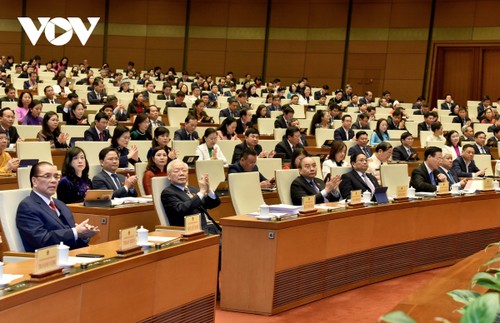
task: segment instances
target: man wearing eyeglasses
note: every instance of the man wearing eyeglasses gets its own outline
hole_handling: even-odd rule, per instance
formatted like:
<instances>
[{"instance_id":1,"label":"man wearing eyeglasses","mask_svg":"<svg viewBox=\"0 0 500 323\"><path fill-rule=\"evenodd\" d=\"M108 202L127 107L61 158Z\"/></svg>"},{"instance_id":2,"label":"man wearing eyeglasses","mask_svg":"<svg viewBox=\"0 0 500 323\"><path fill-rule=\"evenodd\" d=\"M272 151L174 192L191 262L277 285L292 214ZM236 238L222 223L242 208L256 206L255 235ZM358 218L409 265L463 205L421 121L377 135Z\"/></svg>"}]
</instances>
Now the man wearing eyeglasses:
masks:
<instances>
[{"instance_id":1,"label":"man wearing eyeglasses","mask_svg":"<svg viewBox=\"0 0 500 323\"><path fill-rule=\"evenodd\" d=\"M18 229L26 252L32 252L40 248L58 244L61 242L73 249L88 246L88 241L100 230L95 226L89 225L87 219L81 223L76 224L71 212L64 203L56 199L52 198L57 189L59 178L56 168L51 164L47 162L40 162L33 166L30 172L32 190L31 194L20 203L17 210L16 223Z\"/></svg>"}]
</instances>

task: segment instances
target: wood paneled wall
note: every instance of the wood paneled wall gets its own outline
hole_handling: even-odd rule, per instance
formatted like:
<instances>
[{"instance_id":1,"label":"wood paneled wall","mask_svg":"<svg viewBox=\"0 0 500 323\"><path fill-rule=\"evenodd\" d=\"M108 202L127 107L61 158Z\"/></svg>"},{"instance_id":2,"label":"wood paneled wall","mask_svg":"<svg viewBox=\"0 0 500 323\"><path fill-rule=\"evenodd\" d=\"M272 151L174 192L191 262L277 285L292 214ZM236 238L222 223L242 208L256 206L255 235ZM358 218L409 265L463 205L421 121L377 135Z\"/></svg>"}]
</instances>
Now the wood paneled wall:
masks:
<instances>
[{"instance_id":1,"label":"wood paneled wall","mask_svg":"<svg viewBox=\"0 0 500 323\"><path fill-rule=\"evenodd\" d=\"M67 0L25 1L26 16L33 18L39 17L98 16L102 19L86 45L82 47L76 37L64 47L51 46L42 35L37 45L33 47L26 36L21 44L21 28L16 18L22 15L24 2L0 0L0 7L9 9L0 11L0 53L26 59L38 53L44 61L65 56L70 57L70 63L77 63L86 57L94 67L106 62L113 68L123 68L129 60L134 61L139 70L159 65L166 69L171 66L178 70L185 68L191 73L198 71L204 74L222 75L231 70L240 78L246 73L254 75L265 74L267 79L281 78L284 84L295 82L302 76L307 76L312 84L318 86L329 84L333 89L341 86L345 62L345 82L353 85L356 92L360 94L369 89L378 97L384 89L391 90L393 97L409 103L423 93L429 96L432 76L426 73L426 60L433 56L428 51L429 34L434 42L459 42L500 41L500 22L493 13L500 11L500 1L486 0L435 0L434 19L431 24L433 0L352 0L351 24L348 26L349 0L271 0L268 30L268 45L266 53L266 21L268 13L268 1L206 0L147 0L143 1L117 0L72 2ZM498 95L492 81L497 72L489 67L499 60L496 54L486 53L484 57L484 85L492 97ZM109 19L105 21L106 7Z\"/></svg>"}]
</instances>

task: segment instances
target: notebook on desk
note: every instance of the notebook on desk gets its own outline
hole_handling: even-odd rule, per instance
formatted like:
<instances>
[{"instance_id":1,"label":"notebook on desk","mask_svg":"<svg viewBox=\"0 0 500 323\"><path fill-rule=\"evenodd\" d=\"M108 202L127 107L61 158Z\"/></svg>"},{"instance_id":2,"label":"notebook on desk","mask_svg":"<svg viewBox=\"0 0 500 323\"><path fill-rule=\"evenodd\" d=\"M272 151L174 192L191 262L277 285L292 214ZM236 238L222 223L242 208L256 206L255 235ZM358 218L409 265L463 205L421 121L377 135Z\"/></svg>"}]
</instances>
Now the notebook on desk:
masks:
<instances>
[{"instance_id":1,"label":"notebook on desk","mask_svg":"<svg viewBox=\"0 0 500 323\"><path fill-rule=\"evenodd\" d=\"M389 203L389 200L387 194L388 187L377 187L374 192L373 194L372 201L376 202L380 204Z\"/></svg>"},{"instance_id":2,"label":"notebook on desk","mask_svg":"<svg viewBox=\"0 0 500 323\"><path fill-rule=\"evenodd\" d=\"M33 166L38 163L39 160L37 159L21 159L19 165L19 167L29 167Z\"/></svg>"},{"instance_id":3,"label":"notebook on desk","mask_svg":"<svg viewBox=\"0 0 500 323\"><path fill-rule=\"evenodd\" d=\"M199 156L192 155L194 156L184 156L183 158L183 162L185 162L187 164L189 168L194 168L195 166L195 162L198 160Z\"/></svg>"},{"instance_id":4,"label":"notebook on desk","mask_svg":"<svg viewBox=\"0 0 500 323\"><path fill-rule=\"evenodd\" d=\"M86 193L84 200L84 206L95 207L110 207L113 193L113 190L88 190Z\"/></svg>"}]
</instances>

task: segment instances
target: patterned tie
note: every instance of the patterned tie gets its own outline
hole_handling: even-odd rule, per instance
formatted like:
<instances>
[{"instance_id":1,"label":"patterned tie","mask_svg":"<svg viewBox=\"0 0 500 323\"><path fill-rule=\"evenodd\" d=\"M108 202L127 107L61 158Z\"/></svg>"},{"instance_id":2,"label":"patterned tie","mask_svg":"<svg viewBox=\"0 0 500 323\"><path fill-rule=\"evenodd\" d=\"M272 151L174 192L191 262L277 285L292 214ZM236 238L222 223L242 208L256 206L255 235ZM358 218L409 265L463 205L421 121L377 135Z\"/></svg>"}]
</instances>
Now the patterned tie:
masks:
<instances>
[{"instance_id":1,"label":"patterned tie","mask_svg":"<svg viewBox=\"0 0 500 323\"><path fill-rule=\"evenodd\" d=\"M192 193L189 191L188 187L184 187L184 191L191 199L193 197Z\"/></svg>"},{"instance_id":2,"label":"patterned tie","mask_svg":"<svg viewBox=\"0 0 500 323\"><path fill-rule=\"evenodd\" d=\"M117 174L111 174L112 179L113 178L116 188L119 189L122 187L118 178Z\"/></svg>"},{"instance_id":3,"label":"patterned tie","mask_svg":"<svg viewBox=\"0 0 500 323\"><path fill-rule=\"evenodd\" d=\"M309 180L309 185L314 189L316 193L319 193L320 191L318 187L314 181L312 179L310 182Z\"/></svg>"},{"instance_id":4,"label":"patterned tie","mask_svg":"<svg viewBox=\"0 0 500 323\"><path fill-rule=\"evenodd\" d=\"M366 174L367 173L363 173L363 175L362 176L364 181L369 188L373 195L374 189L375 191L375 187L374 185L371 181Z\"/></svg>"},{"instance_id":5,"label":"patterned tie","mask_svg":"<svg viewBox=\"0 0 500 323\"><path fill-rule=\"evenodd\" d=\"M456 183L451 173L449 172L447 172L447 175L449 179L449 181L451 184L455 184Z\"/></svg>"}]
</instances>

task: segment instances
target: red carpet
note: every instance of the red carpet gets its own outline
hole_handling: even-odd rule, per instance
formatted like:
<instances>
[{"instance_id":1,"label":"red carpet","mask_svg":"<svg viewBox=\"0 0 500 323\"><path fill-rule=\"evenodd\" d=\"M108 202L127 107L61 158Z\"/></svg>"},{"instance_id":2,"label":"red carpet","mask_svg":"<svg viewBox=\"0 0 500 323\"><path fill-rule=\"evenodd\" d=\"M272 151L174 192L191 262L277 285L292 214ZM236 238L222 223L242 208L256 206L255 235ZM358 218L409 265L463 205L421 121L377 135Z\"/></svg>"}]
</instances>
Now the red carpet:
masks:
<instances>
[{"instance_id":1,"label":"red carpet","mask_svg":"<svg viewBox=\"0 0 500 323\"><path fill-rule=\"evenodd\" d=\"M303 323L310 322L354 322L358 323L371 322L376 322L379 317L389 311L409 294L438 274L447 268L442 268L433 270L389 280L332 296L273 316L264 316L224 311L217 308L215 323L259 323L263 322L267 323L276 322L299 322Z\"/></svg>"}]
</instances>

